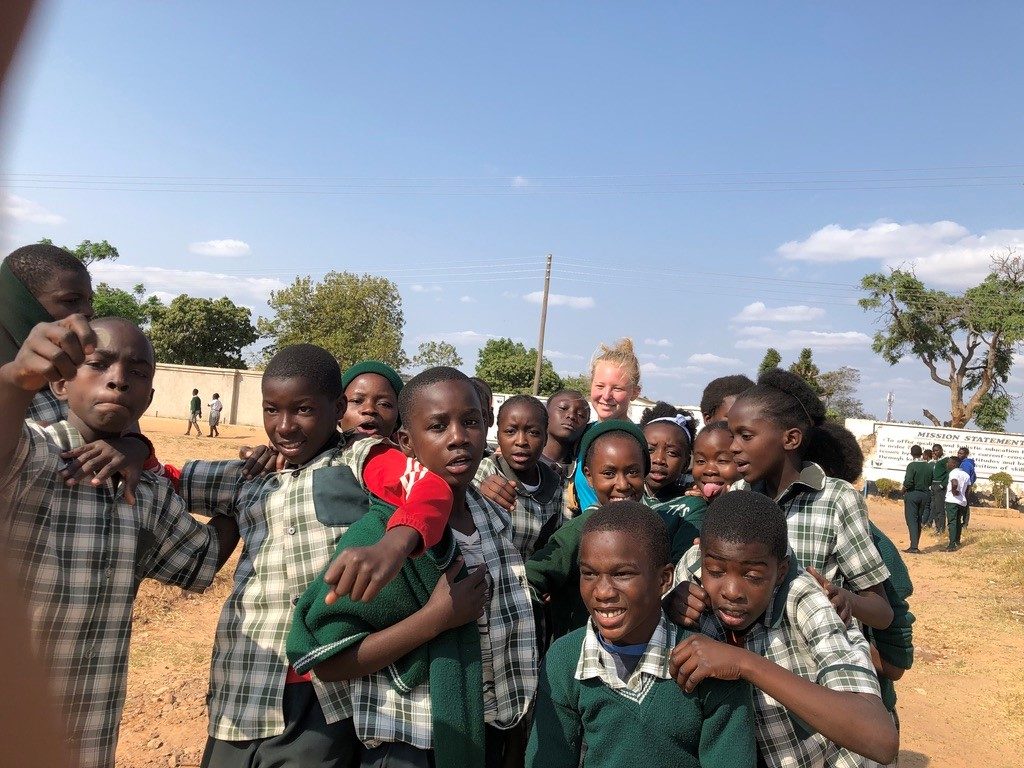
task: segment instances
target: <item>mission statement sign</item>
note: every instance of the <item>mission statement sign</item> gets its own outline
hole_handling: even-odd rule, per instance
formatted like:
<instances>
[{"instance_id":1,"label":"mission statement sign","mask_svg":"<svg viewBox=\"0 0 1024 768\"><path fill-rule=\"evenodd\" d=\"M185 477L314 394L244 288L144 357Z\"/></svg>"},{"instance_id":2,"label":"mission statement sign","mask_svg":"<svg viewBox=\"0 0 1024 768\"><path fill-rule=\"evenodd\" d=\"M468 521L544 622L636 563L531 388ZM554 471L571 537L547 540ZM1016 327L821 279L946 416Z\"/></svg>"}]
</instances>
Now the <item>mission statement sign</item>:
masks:
<instances>
[{"instance_id":1,"label":"mission statement sign","mask_svg":"<svg viewBox=\"0 0 1024 768\"><path fill-rule=\"evenodd\" d=\"M927 449L936 443L942 446L946 457L953 456L960 447L968 447L971 457L976 461L976 472L979 482L987 482L990 476L998 472L1007 472L1015 483L1024 483L1024 435L907 425L877 423L875 427L876 447L868 462L870 467L887 472L903 473L911 458L909 453L911 445L918 444Z\"/></svg>"}]
</instances>

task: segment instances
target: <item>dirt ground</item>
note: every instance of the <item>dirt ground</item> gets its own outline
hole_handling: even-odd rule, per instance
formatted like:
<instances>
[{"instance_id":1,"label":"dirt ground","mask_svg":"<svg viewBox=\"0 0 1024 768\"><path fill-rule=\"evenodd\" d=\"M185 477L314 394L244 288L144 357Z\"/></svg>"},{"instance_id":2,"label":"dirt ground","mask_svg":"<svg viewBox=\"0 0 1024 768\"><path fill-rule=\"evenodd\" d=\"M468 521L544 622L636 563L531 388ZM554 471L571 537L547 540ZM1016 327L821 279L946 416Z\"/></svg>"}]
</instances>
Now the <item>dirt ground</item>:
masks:
<instances>
[{"instance_id":1,"label":"dirt ground","mask_svg":"<svg viewBox=\"0 0 1024 768\"><path fill-rule=\"evenodd\" d=\"M1021 764L1024 740L1024 515L997 510L974 510L960 552L942 552L945 543L929 532L923 536L924 555L906 556L916 590L910 604L917 619L915 627L916 661L897 686L902 738L900 764L906 768L1008 768ZM136 607L128 690L117 761L120 768L198 766L206 735L205 695L213 633L222 602L229 591L234 561L229 561L207 594L196 596L150 582L144 583ZM146 418L141 426L157 447L162 461L179 464L190 458L234 458L240 445L259 441L262 429L225 426L219 439L184 437L184 421ZM902 549L909 545L900 503L871 500L870 516Z\"/></svg>"}]
</instances>

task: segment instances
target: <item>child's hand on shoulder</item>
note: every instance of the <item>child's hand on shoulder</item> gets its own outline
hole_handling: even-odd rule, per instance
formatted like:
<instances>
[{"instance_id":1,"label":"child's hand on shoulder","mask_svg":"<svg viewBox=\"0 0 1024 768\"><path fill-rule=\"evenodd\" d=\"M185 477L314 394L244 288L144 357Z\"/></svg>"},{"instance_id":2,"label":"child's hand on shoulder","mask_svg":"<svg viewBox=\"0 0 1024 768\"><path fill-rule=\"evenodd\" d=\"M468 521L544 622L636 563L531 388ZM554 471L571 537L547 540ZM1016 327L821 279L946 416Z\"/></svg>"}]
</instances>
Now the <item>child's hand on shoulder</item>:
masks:
<instances>
[{"instance_id":1,"label":"child's hand on shoulder","mask_svg":"<svg viewBox=\"0 0 1024 768\"><path fill-rule=\"evenodd\" d=\"M808 567L806 571L813 576L827 596L843 623L848 626L853 616L853 606L855 599L854 594L845 589L837 587L824 577L814 567Z\"/></svg>"},{"instance_id":2,"label":"child's hand on shoulder","mask_svg":"<svg viewBox=\"0 0 1024 768\"><path fill-rule=\"evenodd\" d=\"M99 487L114 476L122 482L124 501L130 505L135 505L135 491L141 478L143 468L150 455L150 446L142 440L129 436L108 440L98 440L61 453L61 458L69 462L59 473L67 486L72 486L87 480L93 486Z\"/></svg>"},{"instance_id":3,"label":"child's hand on shoulder","mask_svg":"<svg viewBox=\"0 0 1024 768\"><path fill-rule=\"evenodd\" d=\"M76 375L78 367L84 362L86 355L92 352L96 344L96 335L84 315L73 315L57 322L41 323L32 328L13 361L3 367L7 381L20 389L29 392L37 392L50 382L73 379Z\"/></svg>"},{"instance_id":4,"label":"child's hand on shoulder","mask_svg":"<svg viewBox=\"0 0 1024 768\"><path fill-rule=\"evenodd\" d=\"M424 609L433 613L437 634L476 621L484 612L490 599L490 590L486 566L482 564L472 571L463 579L455 581L464 563L464 558L458 557L439 579Z\"/></svg>"},{"instance_id":5,"label":"child's hand on shoulder","mask_svg":"<svg viewBox=\"0 0 1024 768\"><path fill-rule=\"evenodd\" d=\"M678 584L663 600L663 605L670 620L685 627L697 628L701 614L711 609L710 601L706 592L697 582L686 581Z\"/></svg>"},{"instance_id":6,"label":"child's hand on shoulder","mask_svg":"<svg viewBox=\"0 0 1024 768\"><path fill-rule=\"evenodd\" d=\"M670 670L680 687L691 693L700 682L708 678L724 680L740 680L743 657L748 651L715 640L704 635L695 634L687 638L674 648L670 657Z\"/></svg>"},{"instance_id":7,"label":"child's hand on shoulder","mask_svg":"<svg viewBox=\"0 0 1024 768\"><path fill-rule=\"evenodd\" d=\"M241 446L239 450L239 459L244 461L242 469L242 477L246 480L251 480L259 476L284 469L286 461L272 446L264 445L253 446Z\"/></svg>"},{"instance_id":8,"label":"child's hand on shoulder","mask_svg":"<svg viewBox=\"0 0 1024 768\"><path fill-rule=\"evenodd\" d=\"M324 601L330 605L340 597L349 595L353 601L370 602L398 574L406 560L422 542L419 535L412 527L398 526L387 531L381 540L370 546L346 548L330 564L324 576L325 581L334 587L326 596Z\"/></svg>"},{"instance_id":9,"label":"child's hand on shoulder","mask_svg":"<svg viewBox=\"0 0 1024 768\"><path fill-rule=\"evenodd\" d=\"M484 497L509 511L514 511L517 500L515 483L499 475L495 474L488 477L480 484L479 491Z\"/></svg>"}]
</instances>

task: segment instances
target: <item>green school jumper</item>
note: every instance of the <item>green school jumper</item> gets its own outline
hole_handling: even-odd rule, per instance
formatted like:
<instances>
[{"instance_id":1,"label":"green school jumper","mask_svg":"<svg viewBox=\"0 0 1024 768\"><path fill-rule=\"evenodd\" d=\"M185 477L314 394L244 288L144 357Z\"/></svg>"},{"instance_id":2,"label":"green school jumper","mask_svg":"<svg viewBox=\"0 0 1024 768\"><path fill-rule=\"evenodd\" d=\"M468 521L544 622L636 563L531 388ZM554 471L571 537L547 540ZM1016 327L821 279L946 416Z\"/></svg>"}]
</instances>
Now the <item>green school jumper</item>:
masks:
<instances>
[{"instance_id":1,"label":"green school jumper","mask_svg":"<svg viewBox=\"0 0 1024 768\"><path fill-rule=\"evenodd\" d=\"M930 490L933 477L933 470L932 465L924 461L916 460L909 463L907 467L903 484L904 494L905 519L908 529L911 549L916 550L918 546L921 528L927 523L927 516L930 505Z\"/></svg>"},{"instance_id":2,"label":"green school jumper","mask_svg":"<svg viewBox=\"0 0 1024 768\"><path fill-rule=\"evenodd\" d=\"M937 531L941 532L945 531L946 519L944 512L946 489L950 471L947 466L947 460L945 457L932 463L933 473L933 481L931 487L932 498L931 505L931 513Z\"/></svg>"},{"instance_id":3,"label":"green school jumper","mask_svg":"<svg viewBox=\"0 0 1024 768\"><path fill-rule=\"evenodd\" d=\"M685 693L669 674L668 661L671 649L693 632L663 620L665 644L662 648L649 648L631 677L629 687L616 680L616 687L586 671L586 653L602 652L586 640L590 627L583 627L556 641L545 656L526 761L527 768L639 768L753 768L757 762L751 689L746 682L709 679L700 683L694 693Z\"/></svg>"},{"instance_id":4,"label":"green school jumper","mask_svg":"<svg viewBox=\"0 0 1024 768\"><path fill-rule=\"evenodd\" d=\"M866 637L877 649L882 659L900 669L908 669L912 666L914 655L913 635L912 626L916 618L909 608L908 598L914 593L909 572L896 546L874 523L869 521L869 531L873 542L890 572L890 576L883 584L886 596L894 612L893 622L884 631L863 626ZM888 710L895 714L897 700L894 682L887 678L879 677L882 700Z\"/></svg>"}]
</instances>

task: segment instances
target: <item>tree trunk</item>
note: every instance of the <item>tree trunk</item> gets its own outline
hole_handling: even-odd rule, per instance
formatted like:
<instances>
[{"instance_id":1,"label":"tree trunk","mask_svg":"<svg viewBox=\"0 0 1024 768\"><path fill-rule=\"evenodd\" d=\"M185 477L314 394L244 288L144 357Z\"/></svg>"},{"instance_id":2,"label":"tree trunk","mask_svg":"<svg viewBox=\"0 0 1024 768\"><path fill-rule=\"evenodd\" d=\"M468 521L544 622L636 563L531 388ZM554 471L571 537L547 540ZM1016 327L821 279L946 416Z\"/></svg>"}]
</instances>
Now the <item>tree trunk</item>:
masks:
<instances>
[{"instance_id":1,"label":"tree trunk","mask_svg":"<svg viewBox=\"0 0 1024 768\"><path fill-rule=\"evenodd\" d=\"M929 410L926 408L922 411L924 416L932 422L934 426L941 427L942 425L941 421Z\"/></svg>"}]
</instances>

